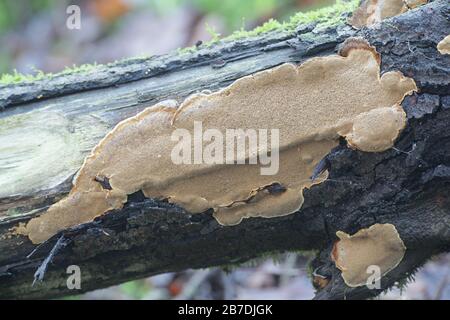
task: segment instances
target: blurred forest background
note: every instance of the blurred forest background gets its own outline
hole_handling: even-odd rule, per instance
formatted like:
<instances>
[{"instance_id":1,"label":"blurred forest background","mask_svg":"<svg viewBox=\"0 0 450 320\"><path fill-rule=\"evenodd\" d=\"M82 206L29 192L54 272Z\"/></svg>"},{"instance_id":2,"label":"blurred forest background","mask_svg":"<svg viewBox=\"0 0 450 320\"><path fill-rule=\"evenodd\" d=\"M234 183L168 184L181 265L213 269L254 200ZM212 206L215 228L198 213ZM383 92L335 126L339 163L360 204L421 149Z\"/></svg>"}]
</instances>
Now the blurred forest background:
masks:
<instances>
[{"instance_id":1,"label":"blurred forest background","mask_svg":"<svg viewBox=\"0 0 450 320\"><path fill-rule=\"evenodd\" d=\"M110 62L124 58L148 56L163 54L175 49L194 45L200 40L205 42L218 35L226 36L236 30L249 30L271 19L284 20L295 12L311 10L332 4L334 0L87 0L81 1L39 0L0 0L0 74L17 72L27 74L35 74L39 71L55 73L76 65ZM315 293L308 276L307 263L313 255L302 253L287 253L250 262L242 266L226 268L215 268L166 274L130 282L117 286L69 298L80 299L311 299ZM403 290L397 289L382 295L380 299L450 299L450 255L436 257L416 274L416 281ZM81 9L81 30L66 29L66 7L76 3Z\"/></svg>"}]
</instances>

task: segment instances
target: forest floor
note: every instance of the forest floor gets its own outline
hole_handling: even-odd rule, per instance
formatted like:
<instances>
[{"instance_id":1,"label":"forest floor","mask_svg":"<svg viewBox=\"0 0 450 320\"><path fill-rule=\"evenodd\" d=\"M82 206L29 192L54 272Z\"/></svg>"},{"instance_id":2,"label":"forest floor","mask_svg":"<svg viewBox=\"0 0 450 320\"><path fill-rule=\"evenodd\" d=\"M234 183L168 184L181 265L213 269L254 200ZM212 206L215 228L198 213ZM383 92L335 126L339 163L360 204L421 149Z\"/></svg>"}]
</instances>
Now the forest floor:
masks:
<instances>
[{"instance_id":1,"label":"forest floor","mask_svg":"<svg viewBox=\"0 0 450 320\"><path fill-rule=\"evenodd\" d=\"M169 273L130 282L117 286L93 291L73 298L78 299L231 299L241 300L246 299L275 299L303 300L314 298L314 289L308 276L307 265L309 257L288 253L273 259L251 262L246 266L239 267L229 271L217 268L193 270L177 273ZM409 283L405 289L395 288L381 295L376 299L415 300L450 300L450 253L435 257L416 273L414 282Z\"/></svg>"}]
</instances>

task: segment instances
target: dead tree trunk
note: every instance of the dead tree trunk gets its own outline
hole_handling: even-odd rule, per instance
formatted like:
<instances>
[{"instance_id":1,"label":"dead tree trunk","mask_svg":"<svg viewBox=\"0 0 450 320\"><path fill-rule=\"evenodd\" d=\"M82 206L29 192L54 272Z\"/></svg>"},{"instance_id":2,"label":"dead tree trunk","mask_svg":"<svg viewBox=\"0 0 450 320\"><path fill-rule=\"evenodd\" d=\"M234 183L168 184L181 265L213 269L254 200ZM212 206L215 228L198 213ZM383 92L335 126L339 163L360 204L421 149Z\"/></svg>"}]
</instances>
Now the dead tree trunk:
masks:
<instances>
[{"instance_id":1,"label":"dead tree trunk","mask_svg":"<svg viewBox=\"0 0 450 320\"><path fill-rule=\"evenodd\" d=\"M1 126L12 126L24 135L0 159L1 176L12 184L0 192L0 298L48 298L83 292L165 272L239 263L266 253L293 250L315 250L319 252L312 266L331 279L328 285L317 293L316 299L367 298L407 277L432 255L450 250L450 55L441 55L436 49L437 43L450 33L450 8L447 0L434 2L384 22L378 26L357 31L347 26L316 30L314 24L299 26L294 33L275 31L257 37L222 43L190 53L180 53L147 59L125 61L111 66L100 67L93 73L67 75L31 83L0 87ZM237 78L287 62L301 62L312 56L333 54L340 43L350 36L364 36L382 55L382 70L399 70L416 81L421 92L405 99L403 104L408 116L408 125L393 149L380 153L364 153L341 146L330 154L329 180L304 191L305 202L300 212L288 216L269 219L253 218L231 227L220 226L210 214L192 215L177 206L132 195L122 210L108 213L95 221L66 231L64 235L72 241L55 258L45 275L45 280L31 287L34 273L58 238L54 237L31 258L25 257L36 247L24 236L8 236L12 227L30 219L67 194L71 186L71 178L93 146L119 121L137 113L149 105L168 98L183 98L192 93L206 89L212 90L228 85ZM406 254L400 265L383 278L381 290L347 287L330 259L331 246L336 239L335 231L342 230L350 234L378 222L395 224L407 248ZM76 292L66 289L66 267L72 264L80 266L82 273L82 289ZM26 171L16 163L30 161ZM42 146L33 139L41 139Z\"/></svg>"}]
</instances>

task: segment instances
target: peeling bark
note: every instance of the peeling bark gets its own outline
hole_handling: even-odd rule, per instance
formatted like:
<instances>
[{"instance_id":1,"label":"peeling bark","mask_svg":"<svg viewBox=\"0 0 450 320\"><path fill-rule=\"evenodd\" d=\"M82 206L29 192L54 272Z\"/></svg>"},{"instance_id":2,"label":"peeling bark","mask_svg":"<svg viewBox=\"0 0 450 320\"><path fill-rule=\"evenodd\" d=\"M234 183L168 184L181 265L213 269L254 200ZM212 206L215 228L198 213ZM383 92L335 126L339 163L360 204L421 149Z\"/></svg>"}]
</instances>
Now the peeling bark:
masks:
<instances>
[{"instance_id":1,"label":"peeling bark","mask_svg":"<svg viewBox=\"0 0 450 320\"><path fill-rule=\"evenodd\" d=\"M29 114L36 122L25 122L31 126L43 125L47 114L54 111L63 117L62 130L72 126L79 135L80 151L72 156L65 172L52 173L53 183L48 183L50 177L43 171L35 178L6 194L0 192L0 298L51 298L76 293L66 288L66 266L73 264L79 265L82 273L82 289L79 293L163 272L239 263L266 253L293 250L318 250L317 258L311 264L318 274L331 278L329 284L317 293L316 299L351 299L371 297L407 277L431 256L450 249L450 92L450 55L440 55L436 48L438 42L450 33L450 11L448 0L434 2L383 22L379 25L357 31L345 26L320 30L299 26L297 33L274 32L255 38L221 44L181 56L174 54L141 61L128 62L88 75L77 75L0 88L1 119L11 119L18 114ZM61 235L56 235L30 258L25 258L35 247L25 236L8 236L11 228L34 217L70 191L70 179L92 146L119 121L135 114L147 106L167 98L183 98L192 92L223 87L239 77L286 62L301 62L312 56L332 54L348 36L362 36L376 47L382 58L382 71L398 70L415 80L421 92L405 99L403 106L408 116L408 124L393 148L383 153L366 153L339 146L327 157L328 180L304 191L305 203L300 211L288 216L268 219L260 218L247 219L237 226L220 226L210 213L192 215L177 206L144 198L140 193L132 195L122 210L110 212L90 223L63 231L65 239L71 239L49 266L43 282L31 286L34 273ZM370 290L365 287L348 288L330 258L330 252L339 230L352 234L375 223L394 224L408 250L399 266L383 277L381 290ZM28 126L17 126L27 135ZM218 68L217 60L227 62ZM37 101L43 91L45 100Z\"/></svg>"}]
</instances>

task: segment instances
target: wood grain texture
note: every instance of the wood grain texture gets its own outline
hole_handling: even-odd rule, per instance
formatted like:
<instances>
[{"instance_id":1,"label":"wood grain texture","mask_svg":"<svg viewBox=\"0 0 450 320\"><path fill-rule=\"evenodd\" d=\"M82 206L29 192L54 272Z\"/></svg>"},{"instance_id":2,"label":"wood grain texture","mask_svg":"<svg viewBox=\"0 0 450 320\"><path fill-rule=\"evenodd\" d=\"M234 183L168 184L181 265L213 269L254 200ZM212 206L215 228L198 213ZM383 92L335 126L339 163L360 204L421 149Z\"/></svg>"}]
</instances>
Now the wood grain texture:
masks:
<instances>
[{"instance_id":1,"label":"wood grain texture","mask_svg":"<svg viewBox=\"0 0 450 320\"><path fill-rule=\"evenodd\" d=\"M450 32L450 10L447 0L439 0L382 23L378 27L354 30L347 26L318 30L299 26L298 33L273 32L259 37L221 44L192 53L180 55L176 54L122 63L88 75L74 75L22 85L0 87L0 102L3 109L0 115L0 298L51 298L76 293L66 288L66 266L78 264L82 271L82 292L164 272L237 263L268 253L292 250L318 250L318 254L312 265L322 274L331 278L330 284L317 294L317 299L367 298L381 291L347 287L328 256L339 229L350 234L376 223L390 223L395 225L407 249L404 260L382 280L382 290L407 276L433 254L450 250L450 132L450 56L438 54L436 44ZM37 215L70 191L71 178L93 146L118 122L137 113L147 106L168 98L180 100L194 92L218 89L243 76L287 62L301 62L310 57L332 54L348 36L364 36L382 54L382 71L398 70L415 79L421 93L406 98L403 104L410 121L393 149L375 154L355 151L345 147L337 147L328 157L330 171L329 180L304 191L305 202L300 212L284 217L270 219L254 218L232 227L220 226L210 214L192 215L176 206L133 195L122 210L109 213L93 222L64 232L72 241L55 259L42 282L31 287L34 272L56 241L56 236L31 259L25 257L36 247L24 236L8 236L12 227ZM227 62L222 68L216 68L219 59ZM38 140L50 145L38 146Z\"/></svg>"}]
</instances>

